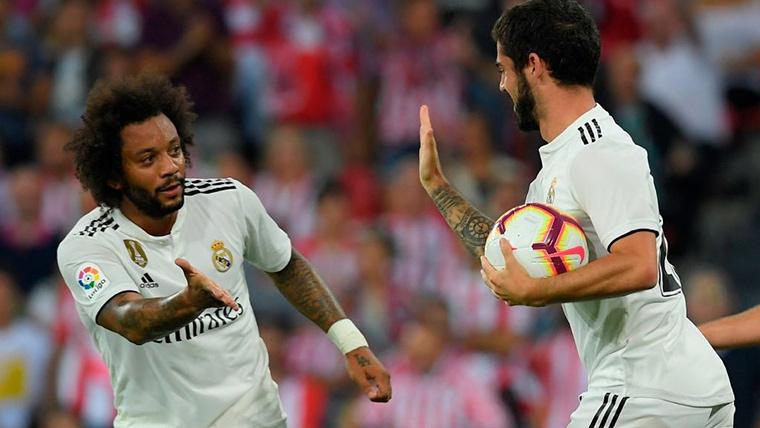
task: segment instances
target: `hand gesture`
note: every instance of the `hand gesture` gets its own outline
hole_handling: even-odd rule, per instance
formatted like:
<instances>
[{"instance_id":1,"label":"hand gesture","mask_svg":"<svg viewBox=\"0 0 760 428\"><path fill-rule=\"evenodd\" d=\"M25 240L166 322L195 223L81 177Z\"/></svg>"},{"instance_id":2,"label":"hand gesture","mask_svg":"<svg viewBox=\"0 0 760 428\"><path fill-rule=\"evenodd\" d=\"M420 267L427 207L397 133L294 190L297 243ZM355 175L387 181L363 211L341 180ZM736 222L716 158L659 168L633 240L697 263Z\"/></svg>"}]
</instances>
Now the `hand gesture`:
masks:
<instances>
[{"instance_id":1,"label":"hand gesture","mask_svg":"<svg viewBox=\"0 0 760 428\"><path fill-rule=\"evenodd\" d=\"M541 289L539 280L531 277L523 266L518 262L513 253L513 248L507 239L502 238L499 243L505 262L505 268L499 271L490 263L486 257L481 256L482 276L486 284L494 295L512 305L543 306L547 303Z\"/></svg>"},{"instance_id":2,"label":"hand gesture","mask_svg":"<svg viewBox=\"0 0 760 428\"><path fill-rule=\"evenodd\" d=\"M238 312L239 308L237 303L230 293L195 268L185 259L179 258L174 261L183 271L188 283L188 292L191 300L203 308L227 306Z\"/></svg>"},{"instance_id":3,"label":"hand gesture","mask_svg":"<svg viewBox=\"0 0 760 428\"><path fill-rule=\"evenodd\" d=\"M390 375L368 347L361 347L346 354L346 364L348 373L351 379L358 385L371 401L378 402L386 402L390 400L392 395L392 389L390 381Z\"/></svg>"},{"instance_id":4,"label":"hand gesture","mask_svg":"<svg viewBox=\"0 0 760 428\"><path fill-rule=\"evenodd\" d=\"M426 189L439 183L445 181L440 162L435 139L429 116L428 108L426 105L422 105L419 112L420 120L420 139L419 162L419 171L421 184Z\"/></svg>"}]
</instances>

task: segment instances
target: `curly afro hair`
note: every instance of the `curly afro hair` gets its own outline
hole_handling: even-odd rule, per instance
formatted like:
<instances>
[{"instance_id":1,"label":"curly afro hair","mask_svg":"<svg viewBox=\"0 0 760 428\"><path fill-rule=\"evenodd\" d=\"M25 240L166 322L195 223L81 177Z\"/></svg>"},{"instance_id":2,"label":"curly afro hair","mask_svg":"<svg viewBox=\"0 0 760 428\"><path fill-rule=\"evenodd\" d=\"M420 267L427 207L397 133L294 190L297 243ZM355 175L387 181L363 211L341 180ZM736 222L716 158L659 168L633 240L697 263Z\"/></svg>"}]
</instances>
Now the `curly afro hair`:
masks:
<instances>
[{"instance_id":1,"label":"curly afro hair","mask_svg":"<svg viewBox=\"0 0 760 428\"><path fill-rule=\"evenodd\" d=\"M121 151L122 143L120 133L126 126L143 122L162 113L173 123L177 130L186 163L190 164L189 146L193 144L193 136L191 126L197 116L192 110L192 103L184 87L175 87L164 77L152 75L139 75L111 81L102 80L98 81L88 95L85 113L82 117L84 125L76 131L72 140L64 147L75 154L76 175L85 190L89 190L98 204L116 208L122 199L122 192L109 186L108 182L113 180L121 182L123 178Z\"/></svg>"}]
</instances>

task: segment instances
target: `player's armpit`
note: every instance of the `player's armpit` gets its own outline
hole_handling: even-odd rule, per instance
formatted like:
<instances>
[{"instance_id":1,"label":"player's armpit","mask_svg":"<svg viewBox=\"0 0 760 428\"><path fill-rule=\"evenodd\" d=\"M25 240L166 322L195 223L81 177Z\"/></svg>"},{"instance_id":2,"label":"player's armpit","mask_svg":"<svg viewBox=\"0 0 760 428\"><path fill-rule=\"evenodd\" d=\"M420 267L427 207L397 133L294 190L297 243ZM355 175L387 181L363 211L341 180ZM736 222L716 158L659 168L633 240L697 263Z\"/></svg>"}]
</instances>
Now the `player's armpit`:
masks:
<instances>
[{"instance_id":1,"label":"player's armpit","mask_svg":"<svg viewBox=\"0 0 760 428\"><path fill-rule=\"evenodd\" d=\"M187 301L183 292L160 298L143 298L138 292L127 291L113 296L101 309L96 318L97 324L120 335L136 345L141 345L166 335L184 326L198 316L204 310Z\"/></svg>"},{"instance_id":2,"label":"player's armpit","mask_svg":"<svg viewBox=\"0 0 760 428\"><path fill-rule=\"evenodd\" d=\"M293 249L290 261L281 271L274 273L268 273L279 290L296 309L326 332L333 323L347 317L326 285L305 258L297 251Z\"/></svg>"}]
</instances>

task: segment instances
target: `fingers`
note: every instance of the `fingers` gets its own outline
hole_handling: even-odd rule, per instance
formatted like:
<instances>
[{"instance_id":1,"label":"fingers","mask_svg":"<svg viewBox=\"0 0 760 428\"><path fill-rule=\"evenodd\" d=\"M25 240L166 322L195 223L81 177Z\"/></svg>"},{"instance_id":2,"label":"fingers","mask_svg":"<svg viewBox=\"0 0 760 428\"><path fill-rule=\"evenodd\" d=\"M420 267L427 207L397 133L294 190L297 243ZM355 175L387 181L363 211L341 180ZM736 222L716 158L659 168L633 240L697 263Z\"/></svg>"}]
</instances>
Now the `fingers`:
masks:
<instances>
[{"instance_id":1,"label":"fingers","mask_svg":"<svg viewBox=\"0 0 760 428\"><path fill-rule=\"evenodd\" d=\"M186 277L189 275L194 274L196 271L194 267L186 260L182 258L178 258L175 260L175 264L181 268Z\"/></svg>"},{"instance_id":2,"label":"fingers","mask_svg":"<svg viewBox=\"0 0 760 428\"><path fill-rule=\"evenodd\" d=\"M494 296L502 300L509 302L509 296L505 293L500 290L491 278L498 273L497 269L490 263L486 257L481 256L481 276L484 282Z\"/></svg>"},{"instance_id":3,"label":"fingers","mask_svg":"<svg viewBox=\"0 0 760 428\"><path fill-rule=\"evenodd\" d=\"M202 288L216 300L238 312L239 308L239 305L228 291L224 289L204 275L199 272L185 259L181 258L177 258L174 263L181 268L190 286L191 282L190 277L193 277L192 283L191 287Z\"/></svg>"},{"instance_id":4,"label":"fingers","mask_svg":"<svg viewBox=\"0 0 760 428\"><path fill-rule=\"evenodd\" d=\"M425 104L420 107L420 139L422 143L434 142L433 131L431 123L429 116L428 108Z\"/></svg>"},{"instance_id":5,"label":"fingers","mask_svg":"<svg viewBox=\"0 0 760 428\"><path fill-rule=\"evenodd\" d=\"M390 376L385 371L381 371L369 369L365 371L366 380L359 380L360 386L369 399L374 402L386 402L390 400L392 396L392 390L390 382Z\"/></svg>"},{"instance_id":6,"label":"fingers","mask_svg":"<svg viewBox=\"0 0 760 428\"><path fill-rule=\"evenodd\" d=\"M427 105L422 105L419 112L420 118L420 123L421 129L426 130L432 130L432 127L431 122L429 117L429 113Z\"/></svg>"},{"instance_id":7,"label":"fingers","mask_svg":"<svg viewBox=\"0 0 760 428\"><path fill-rule=\"evenodd\" d=\"M207 287L207 291L217 300L221 302L225 305L236 311L239 311L239 306L235 300L232 296L228 291L223 289L219 285L213 284L209 287Z\"/></svg>"},{"instance_id":8,"label":"fingers","mask_svg":"<svg viewBox=\"0 0 760 428\"><path fill-rule=\"evenodd\" d=\"M508 296L498 291L497 286L488 277L482 268L480 272L483 280L485 284L489 289L494 296L501 300L507 300Z\"/></svg>"},{"instance_id":9,"label":"fingers","mask_svg":"<svg viewBox=\"0 0 760 428\"><path fill-rule=\"evenodd\" d=\"M511 244L506 238L501 238L499 241L501 251L504 256L505 260L511 259L515 258L513 252L515 249Z\"/></svg>"},{"instance_id":10,"label":"fingers","mask_svg":"<svg viewBox=\"0 0 760 428\"><path fill-rule=\"evenodd\" d=\"M383 373L383 375L379 376L379 380L371 382L374 389L372 392L372 395L368 395L371 401L378 402L388 402L392 397L392 388L390 382L390 377L387 373Z\"/></svg>"}]
</instances>

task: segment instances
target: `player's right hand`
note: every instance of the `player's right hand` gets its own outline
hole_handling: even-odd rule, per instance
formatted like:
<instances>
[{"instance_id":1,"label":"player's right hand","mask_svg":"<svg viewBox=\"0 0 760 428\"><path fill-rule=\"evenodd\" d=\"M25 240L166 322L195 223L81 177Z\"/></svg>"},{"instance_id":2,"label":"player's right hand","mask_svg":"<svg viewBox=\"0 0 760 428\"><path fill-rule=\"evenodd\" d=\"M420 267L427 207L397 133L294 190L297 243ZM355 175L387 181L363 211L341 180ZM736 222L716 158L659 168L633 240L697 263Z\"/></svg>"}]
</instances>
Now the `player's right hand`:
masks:
<instances>
[{"instance_id":1,"label":"player's right hand","mask_svg":"<svg viewBox=\"0 0 760 428\"><path fill-rule=\"evenodd\" d=\"M427 190L432 188L445 181L440 162L433 130L430 119L427 105L422 105L419 112L420 120L420 139L419 162L419 171L421 184Z\"/></svg>"},{"instance_id":2,"label":"player's right hand","mask_svg":"<svg viewBox=\"0 0 760 428\"><path fill-rule=\"evenodd\" d=\"M183 271L188 283L188 293L193 302L204 308L211 307L218 307L227 306L236 311L240 310L238 304L228 291L224 289L204 274L195 268L185 259L179 258L174 261Z\"/></svg>"}]
</instances>

